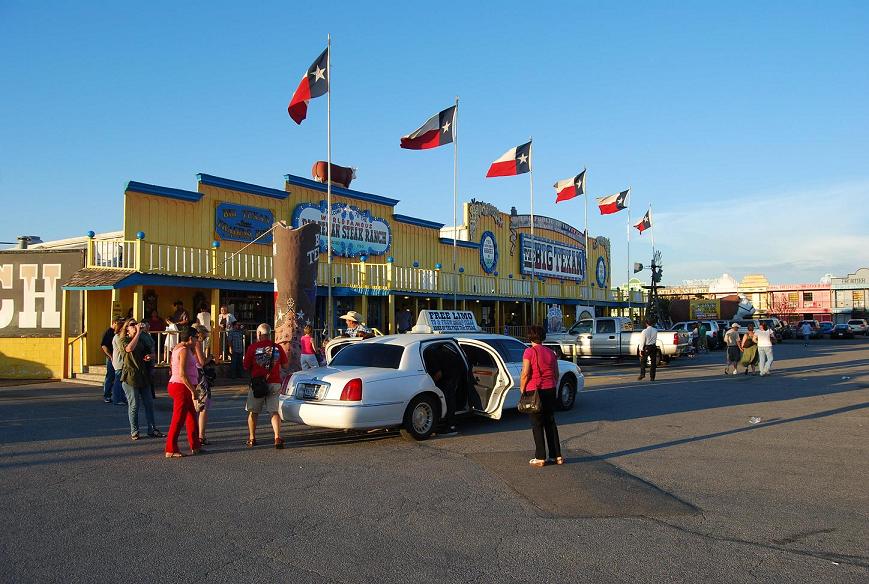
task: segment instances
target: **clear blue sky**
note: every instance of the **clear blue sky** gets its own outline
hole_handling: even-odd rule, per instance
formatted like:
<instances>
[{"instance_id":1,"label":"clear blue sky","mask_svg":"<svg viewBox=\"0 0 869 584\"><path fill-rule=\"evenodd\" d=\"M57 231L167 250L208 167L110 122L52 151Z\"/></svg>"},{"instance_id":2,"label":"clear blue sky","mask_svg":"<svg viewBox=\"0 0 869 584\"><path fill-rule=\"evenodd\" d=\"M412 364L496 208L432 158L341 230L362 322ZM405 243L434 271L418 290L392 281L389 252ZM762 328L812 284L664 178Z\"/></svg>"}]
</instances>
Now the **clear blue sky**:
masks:
<instances>
[{"instance_id":1,"label":"clear blue sky","mask_svg":"<svg viewBox=\"0 0 869 584\"><path fill-rule=\"evenodd\" d=\"M460 200L476 197L508 210L529 211L528 176L484 180L489 162L534 135L535 211L583 227L582 200L555 205L552 184L587 166L590 194L598 197L632 186L632 214L637 220L650 202L654 205L656 242L664 253L665 281L762 271L777 282L816 281L824 272L841 273L869 264L869 5L865 2L617 2L459 3L259 2L39 2L0 0L0 200L0 241L25 233L52 239L121 228L124 183L130 179L195 191L195 173L202 172L282 189L284 173L309 176L312 162L325 157L325 97L311 103L308 119L299 128L289 119L285 108L305 69L324 47L327 31L333 35L333 161L359 169L354 188L401 199L397 212L448 223L452 220L452 148L415 152L398 149L399 138L460 96ZM615 285L627 279L625 213L604 217L591 213L590 231L613 239ZM648 262L649 233L632 241L631 260Z\"/></svg>"}]
</instances>

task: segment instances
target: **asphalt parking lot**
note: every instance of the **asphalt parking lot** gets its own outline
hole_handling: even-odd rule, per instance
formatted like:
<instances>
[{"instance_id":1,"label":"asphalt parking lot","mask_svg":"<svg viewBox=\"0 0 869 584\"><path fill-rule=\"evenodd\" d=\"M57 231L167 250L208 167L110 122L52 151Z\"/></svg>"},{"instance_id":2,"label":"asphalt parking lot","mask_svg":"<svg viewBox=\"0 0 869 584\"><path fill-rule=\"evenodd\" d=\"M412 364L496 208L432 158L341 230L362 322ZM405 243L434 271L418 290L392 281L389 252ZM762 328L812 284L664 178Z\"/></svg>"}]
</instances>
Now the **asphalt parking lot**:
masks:
<instances>
[{"instance_id":1,"label":"asphalt parking lot","mask_svg":"<svg viewBox=\"0 0 869 584\"><path fill-rule=\"evenodd\" d=\"M3 496L0 577L3 582L528 582L867 582L869 575L869 340L790 342L779 345L770 377L724 376L722 351L681 360L659 370L657 382L638 382L635 363L582 363L587 385L575 409L557 416L568 465L531 469L532 441L527 419L511 411L501 421L465 418L459 435L415 443L403 441L396 432L347 433L284 425L287 448L280 452L266 445L246 450L242 387L220 387L213 406L207 455L164 460L162 440L129 441L125 408L102 404L100 388L57 383L5 384L0 389L0 492ZM158 425L166 431L172 404L162 391L158 400Z\"/></svg>"}]
</instances>

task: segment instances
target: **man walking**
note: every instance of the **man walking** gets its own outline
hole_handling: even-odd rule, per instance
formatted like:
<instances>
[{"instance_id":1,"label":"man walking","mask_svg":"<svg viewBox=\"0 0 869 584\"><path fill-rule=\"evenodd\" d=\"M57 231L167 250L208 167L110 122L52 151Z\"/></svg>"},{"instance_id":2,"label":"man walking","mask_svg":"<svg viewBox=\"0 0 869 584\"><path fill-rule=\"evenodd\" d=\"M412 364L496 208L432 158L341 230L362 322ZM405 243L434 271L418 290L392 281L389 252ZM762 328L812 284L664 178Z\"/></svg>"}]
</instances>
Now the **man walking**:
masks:
<instances>
[{"instance_id":1,"label":"man walking","mask_svg":"<svg viewBox=\"0 0 869 584\"><path fill-rule=\"evenodd\" d=\"M701 320L698 324L698 328L699 350L702 352L708 353L708 345L707 330L705 325Z\"/></svg>"},{"instance_id":2,"label":"man walking","mask_svg":"<svg viewBox=\"0 0 869 584\"><path fill-rule=\"evenodd\" d=\"M256 445L256 428L258 415L264 407L266 412L270 414L271 422L274 433L274 448L279 449L284 448L284 440L280 437L279 396L281 385L280 371L282 367L286 367L288 363L288 358L282 347L271 340L271 326L263 322L257 328L257 341L249 346L245 354L243 361L244 368L250 372L251 377L265 377L268 385L268 393L263 397L254 397L253 388L249 389L245 408L248 413L248 420L249 438L246 445L250 448Z\"/></svg>"},{"instance_id":3,"label":"man walking","mask_svg":"<svg viewBox=\"0 0 869 584\"><path fill-rule=\"evenodd\" d=\"M656 377L656 372L658 351L656 343L658 330L654 327L654 322L650 317L645 320L646 326L640 335L640 374L637 380L642 380L645 378L646 366L646 360L649 359L650 363L650 380L654 381Z\"/></svg>"},{"instance_id":4,"label":"man walking","mask_svg":"<svg viewBox=\"0 0 869 584\"><path fill-rule=\"evenodd\" d=\"M800 329L801 334L804 340L804 347L809 347L809 341L812 329L811 325L807 322L804 322Z\"/></svg>"},{"instance_id":5,"label":"man walking","mask_svg":"<svg viewBox=\"0 0 869 584\"><path fill-rule=\"evenodd\" d=\"M772 330L769 330L765 322L761 322L760 326L760 330L756 331L754 339L757 344L759 359L760 376L768 375L773 359L773 354L774 334Z\"/></svg>"},{"instance_id":6,"label":"man walking","mask_svg":"<svg viewBox=\"0 0 869 584\"><path fill-rule=\"evenodd\" d=\"M229 376L234 379L242 377L243 373L242 361L245 353L245 341L241 323L234 322L227 334L231 363Z\"/></svg>"},{"instance_id":7,"label":"man walking","mask_svg":"<svg viewBox=\"0 0 869 584\"><path fill-rule=\"evenodd\" d=\"M727 365L725 369L725 375L731 374L731 366L733 375L737 374L738 366L741 356L741 351L739 345L740 340L739 333L739 327L738 323L732 323L730 328L724 336L726 347L726 353Z\"/></svg>"}]
</instances>

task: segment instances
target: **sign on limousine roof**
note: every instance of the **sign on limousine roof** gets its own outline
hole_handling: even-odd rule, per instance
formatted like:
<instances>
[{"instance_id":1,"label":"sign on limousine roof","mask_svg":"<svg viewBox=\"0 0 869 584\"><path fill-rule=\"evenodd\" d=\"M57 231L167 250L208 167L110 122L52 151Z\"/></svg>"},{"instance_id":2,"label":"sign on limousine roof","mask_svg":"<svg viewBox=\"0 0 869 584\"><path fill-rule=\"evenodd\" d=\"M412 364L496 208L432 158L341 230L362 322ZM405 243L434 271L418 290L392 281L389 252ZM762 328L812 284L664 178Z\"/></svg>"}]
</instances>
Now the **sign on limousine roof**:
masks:
<instances>
[{"instance_id":1,"label":"sign on limousine roof","mask_svg":"<svg viewBox=\"0 0 869 584\"><path fill-rule=\"evenodd\" d=\"M422 310L415 325L410 332L417 333L446 333L479 332L481 330L477 324L473 312L469 311L427 310Z\"/></svg>"}]
</instances>

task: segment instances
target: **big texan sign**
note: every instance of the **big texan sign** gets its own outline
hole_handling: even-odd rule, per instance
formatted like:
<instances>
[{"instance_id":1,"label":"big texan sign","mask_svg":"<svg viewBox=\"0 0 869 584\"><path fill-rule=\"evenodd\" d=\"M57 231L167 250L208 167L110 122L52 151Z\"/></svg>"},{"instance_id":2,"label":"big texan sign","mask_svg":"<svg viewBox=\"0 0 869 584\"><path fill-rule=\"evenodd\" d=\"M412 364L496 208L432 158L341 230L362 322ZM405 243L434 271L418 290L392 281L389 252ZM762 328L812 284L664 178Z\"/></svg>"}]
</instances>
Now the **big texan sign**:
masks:
<instances>
[{"instance_id":1,"label":"big texan sign","mask_svg":"<svg viewBox=\"0 0 869 584\"><path fill-rule=\"evenodd\" d=\"M573 280L585 280L586 264L585 250L579 247L575 247L535 236L533 250L531 237L525 234L521 234L521 261L520 270L522 274L539 276Z\"/></svg>"}]
</instances>

